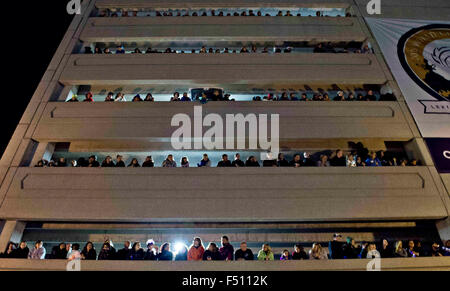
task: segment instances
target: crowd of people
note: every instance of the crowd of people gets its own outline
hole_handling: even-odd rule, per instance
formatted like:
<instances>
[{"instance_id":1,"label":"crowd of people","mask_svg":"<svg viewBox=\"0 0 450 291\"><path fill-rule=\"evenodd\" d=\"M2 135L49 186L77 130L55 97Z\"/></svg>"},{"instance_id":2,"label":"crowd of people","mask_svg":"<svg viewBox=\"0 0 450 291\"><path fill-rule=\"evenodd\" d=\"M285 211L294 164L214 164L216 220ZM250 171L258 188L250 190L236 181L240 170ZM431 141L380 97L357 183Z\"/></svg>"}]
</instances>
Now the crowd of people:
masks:
<instances>
[{"instance_id":1,"label":"crowd of people","mask_svg":"<svg viewBox=\"0 0 450 291\"><path fill-rule=\"evenodd\" d=\"M393 94L387 94L381 95L378 99L373 90L369 90L364 94L360 93L356 94L352 92L346 93L343 91L338 91L336 95L330 97L328 93L315 93L311 96L306 93L290 92L285 91L280 94L272 93L261 96L255 96L251 99L254 101L351 101L395 101L396 99ZM178 92L174 93L170 100L172 102L187 102L198 101L203 103L211 101L236 101L230 94L224 94L217 90L213 94L209 95L203 93L193 99L186 91L182 95ZM103 102L155 102L155 99L151 93L149 93L144 97L139 94L135 95L130 101L122 92L117 93L109 92ZM93 92L88 92L82 100L78 100L78 95L73 95L65 102L85 102L90 103L95 102Z\"/></svg>"},{"instance_id":2,"label":"crowd of people","mask_svg":"<svg viewBox=\"0 0 450 291\"><path fill-rule=\"evenodd\" d=\"M29 259L40 260L48 259L73 260L137 260L162 261L275 261L275 255L269 243L265 243L255 255L245 242L240 242L240 249L235 250L228 237L224 235L221 239L221 247L211 241L206 248L199 237L194 238L190 247L178 242L174 248L171 243L165 243L158 247L153 240L148 240L143 248L140 241L125 241L122 249L116 250L112 241L108 239L104 242L99 253L92 242L87 242L82 249L80 244L62 243L52 248L51 253L47 254L42 241L37 241L30 250L24 240L18 245L11 242L4 253L0 254L1 258ZM379 244L368 242L357 244L353 238L347 237L345 242L340 234L333 234L333 240L329 242L328 251L319 243L314 243L308 253L301 244L296 244L292 252L286 249L279 256L281 261L293 260L362 259L406 257L435 257L450 256L450 239L443 247L437 242L433 242L428 249L423 246L421 241L409 240L404 246L402 241L390 242L385 238Z\"/></svg>"},{"instance_id":3,"label":"crowd of people","mask_svg":"<svg viewBox=\"0 0 450 291\"><path fill-rule=\"evenodd\" d=\"M211 16L225 17L234 16L256 16L260 17L262 16L269 17L273 15L269 13L264 13L260 10L255 10L251 9L240 12L236 11L238 9L221 9L217 12L214 8L209 11L205 11L204 9L194 10L193 9L187 10L174 10L165 11L143 12L132 10L133 11L125 10L112 11L110 10L101 10L98 15L98 17L132 17L145 16L149 17L153 16L160 17L168 17ZM284 11L280 10L274 15L278 17L287 16L296 16L300 17L306 15L303 15L299 12L293 12L290 10L286 10ZM315 17L331 17L326 11L315 11ZM351 13L346 13L344 17L352 17ZM337 13L336 17L341 17L341 15ZM312 16L314 15L309 14L308 17Z\"/></svg>"},{"instance_id":4,"label":"crowd of people","mask_svg":"<svg viewBox=\"0 0 450 291\"><path fill-rule=\"evenodd\" d=\"M142 50L140 48L136 48L130 54L154 54L165 53L174 54L178 53L205 54L226 54L231 53L235 54L254 53L270 54L273 53L277 54L286 53L292 53L295 49L290 46L282 46L272 47L266 46L262 48L259 48L255 45L251 45L250 49L246 46L241 47L241 49L215 48L203 46L199 49L192 49L188 50L167 48L162 50L154 49L152 47ZM320 43L315 46L312 53L351 53L349 52L365 54L373 53L373 49L369 48L369 44L363 45L360 49L338 48L330 42L326 43ZM125 54L129 53L122 44L118 46L113 51L111 48L107 47L102 48L100 45L96 45L93 51L91 46L85 47L85 54Z\"/></svg>"},{"instance_id":5,"label":"crowd of people","mask_svg":"<svg viewBox=\"0 0 450 291\"><path fill-rule=\"evenodd\" d=\"M329 151L325 151L312 154L308 152L304 152L301 154L295 154L291 160L287 159L283 153L279 154L277 159L273 159L270 153L267 155L267 159L263 161L258 161L256 157L251 155L244 162L238 152L235 156L232 161L227 154L222 155L222 159L218 163L216 167L220 168L225 167L293 167L297 168L306 167L377 167L400 166L418 166L419 162L415 159L408 160L405 158L399 158L398 154L388 153L384 151L370 152L362 146L345 154L343 150ZM115 161L111 156L107 156L102 162L98 161L97 155L91 155L88 159L82 157L78 159L67 162L63 156L51 161L41 160L34 167L90 167L97 168L101 167L106 168L116 167L145 168L154 168L157 164L151 156L147 156L142 165L137 158L132 158L130 162L126 162L122 155L117 155ZM174 160L174 155L170 154L160 165L165 168L173 168L177 167L188 168L192 166L188 157L182 157L179 164ZM202 159L195 165L198 167L213 167L212 162L207 154L204 154Z\"/></svg>"}]
</instances>

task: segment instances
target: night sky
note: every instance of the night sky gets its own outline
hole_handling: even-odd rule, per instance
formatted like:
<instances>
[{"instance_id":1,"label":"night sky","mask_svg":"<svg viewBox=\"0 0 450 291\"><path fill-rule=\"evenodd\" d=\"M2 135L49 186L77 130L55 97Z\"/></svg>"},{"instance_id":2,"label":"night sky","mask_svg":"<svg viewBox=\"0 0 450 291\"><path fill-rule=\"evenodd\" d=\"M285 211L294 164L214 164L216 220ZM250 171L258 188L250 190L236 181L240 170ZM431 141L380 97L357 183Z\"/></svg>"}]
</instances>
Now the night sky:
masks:
<instances>
[{"instance_id":1,"label":"night sky","mask_svg":"<svg viewBox=\"0 0 450 291\"><path fill-rule=\"evenodd\" d=\"M27 106L61 41L73 18L65 12L68 1L38 1L10 2L15 5L7 4L12 7L4 7L2 20L3 52L3 76L7 79L3 79L2 99L3 103L1 116L2 122L2 128L0 144L0 156L2 156ZM8 62L8 59L14 59L14 62Z\"/></svg>"}]
</instances>

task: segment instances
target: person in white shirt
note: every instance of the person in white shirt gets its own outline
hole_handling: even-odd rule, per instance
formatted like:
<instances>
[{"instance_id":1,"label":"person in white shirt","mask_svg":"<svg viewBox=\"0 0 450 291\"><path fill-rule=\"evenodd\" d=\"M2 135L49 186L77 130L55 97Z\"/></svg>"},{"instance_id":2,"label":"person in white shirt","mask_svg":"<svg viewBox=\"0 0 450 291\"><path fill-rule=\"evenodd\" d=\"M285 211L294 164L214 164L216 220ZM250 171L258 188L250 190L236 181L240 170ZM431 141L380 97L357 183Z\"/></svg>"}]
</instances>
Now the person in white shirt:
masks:
<instances>
[{"instance_id":1,"label":"person in white shirt","mask_svg":"<svg viewBox=\"0 0 450 291\"><path fill-rule=\"evenodd\" d=\"M113 101L118 102L125 102L127 101L123 93L118 93L116 96L115 100Z\"/></svg>"},{"instance_id":2,"label":"person in white shirt","mask_svg":"<svg viewBox=\"0 0 450 291\"><path fill-rule=\"evenodd\" d=\"M42 241L38 241L35 243L35 247L30 251L28 255L28 259L43 260L44 260L46 255L46 251L44 247L43 248L43 243Z\"/></svg>"},{"instance_id":3,"label":"person in white shirt","mask_svg":"<svg viewBox=\"0 0 450 291\"><path fill-rule=\"evenodd\" d=\"M80 245L78 244L73 244L72 247L72 249L70 253L69 252L67 257L69 261L80 260L82 259L81 253L79 249L80 249Z\"/></svg>"},{"instance_id":4,"label":"person in white shirt","mask_svg":"<svg viewBox=\"0 0 450 291\"><path fill-rule=\"evenodd\" d=\"M367 260L368 259L380 258L381 257L379 252L376 249L376 245L374 244L370 244L368 248L367 256Z\"/></svg>"},{"instance_id":5,"label":"person in white shirt","mask_svg":"<svg viewBox=\"0 0 450 291\"><path fill-rule=\"evenodd\" d=\"M357 166L354 156L350 154L347 158L347 167L357 167Z\"/></svg>"}]
</instances>

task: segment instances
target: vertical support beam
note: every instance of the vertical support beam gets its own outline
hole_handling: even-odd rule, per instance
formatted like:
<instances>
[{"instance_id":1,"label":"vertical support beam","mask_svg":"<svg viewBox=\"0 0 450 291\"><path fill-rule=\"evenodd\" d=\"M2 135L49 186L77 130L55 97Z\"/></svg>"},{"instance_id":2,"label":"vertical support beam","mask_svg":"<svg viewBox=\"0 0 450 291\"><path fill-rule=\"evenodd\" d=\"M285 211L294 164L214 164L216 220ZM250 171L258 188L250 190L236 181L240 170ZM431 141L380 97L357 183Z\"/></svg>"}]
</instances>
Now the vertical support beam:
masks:
<instances>
[{"instance_id":1,"label":"vertical support beam","mask_svg":"<svg viewBox=\"0 0 450 291\"><path fill-rule=\"evenodd\" d=\"M414 158L421 162L423 166L434 166L434 164L432 158L424 141L423 138L415 138L410 141L406 143L405 144L405 149L409 159L413 159Z\"/></svg>"},{"instance_id":2,"label":"vertical support beam","mask_svg":"<svg viewBox=\"0 0 450 291\"><path fill-rule=\"evenodd\" d=\"M450 217L447 218L447 219L439 221L436 224L437 229L439 233L440 237L442 241L450 240Z\"/></svg>"},{"instance_id":3,"label":"vertical support beam","mask_svg":"<svg viewBox=\"0 0 450 291\"><path fill-rule=\"evenodd\" d=\"M30 167L34 167L40 160L44 159L48 161L50 161L54 153L55 149L55 143L39 143L39 144L36 151L32 161L30 165Z\"/></svg>"},{"instance_id":4,"label":"vertical support beam","mask_svg":"<svg viewBox=\"0 0 450 291\"><path fill-rule=\"evenodd\" d=\"M449 212L449 216L447 219L440 221L437 222L436 225L438 231L441 238L441 240L445 241L446 240L450 240L450 209ZM447 196L447 201L450 201L450 178L450 174L440 174L441 178L444 184ZM449 209L450 207L450 202L449 203Z\"/></svg>"},{"instance_id":5,"label":"vertical support beam","mask_svg":"<svg viewBox=\"0 0 450 291\"><path fill-rule=\"evenodd\" d=\"M0 236L0 252L4 252L10 242L19 243L21 241L26 224L25 222L15 221L6 221Z\"/></svg>"}]
</instances>

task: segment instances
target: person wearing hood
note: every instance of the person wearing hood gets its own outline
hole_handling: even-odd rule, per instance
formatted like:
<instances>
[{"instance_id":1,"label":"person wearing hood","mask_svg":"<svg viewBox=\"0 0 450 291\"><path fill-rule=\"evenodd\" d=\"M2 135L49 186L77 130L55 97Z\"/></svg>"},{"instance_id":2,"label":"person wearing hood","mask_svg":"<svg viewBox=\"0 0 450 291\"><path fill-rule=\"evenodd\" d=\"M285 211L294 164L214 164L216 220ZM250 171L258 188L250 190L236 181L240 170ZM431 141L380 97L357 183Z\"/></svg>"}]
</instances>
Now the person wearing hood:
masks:
<instances>
[{"instance_id":1,"label":"person wearing hood","mask_svg":"<svg viewBox=\"0 0 450 291\"><path fill-rule=\"evenodd\" d=\"M82 101L84 102L94 102L93 98L93 94L90 92L88 92L85 96L85 100Z\"/></svg>"},{"instance_id":2,"label":"person wearing hood","mask_svg":"<svg viewBox=\"0 0 450 291\"><path fill-rule=\"evenodd\" d=\"M143 100L140 96L139 94L135 96L132 100L132 102L142 102Z\"/></svg>"}]
</instances>

